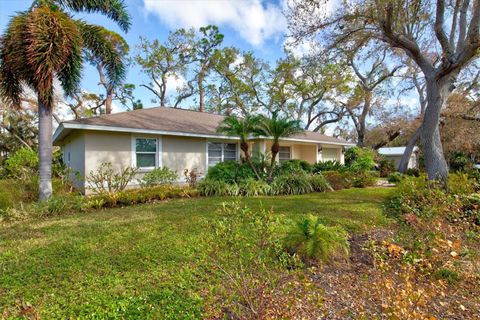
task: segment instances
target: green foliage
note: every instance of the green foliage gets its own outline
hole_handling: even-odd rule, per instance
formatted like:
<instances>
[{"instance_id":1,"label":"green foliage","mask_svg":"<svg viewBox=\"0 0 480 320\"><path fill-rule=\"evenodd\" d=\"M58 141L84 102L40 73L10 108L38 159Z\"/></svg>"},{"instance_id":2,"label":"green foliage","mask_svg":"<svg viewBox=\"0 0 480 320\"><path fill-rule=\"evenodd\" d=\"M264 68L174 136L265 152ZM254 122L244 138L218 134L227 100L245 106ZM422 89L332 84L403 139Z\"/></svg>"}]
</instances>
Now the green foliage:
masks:
<instances>
[{"instance_id":1,"label":"green foliage","mask_svg":"<svg viewBox=\"0 0 480 320\"><path fill-rule=\"evenodd\" d=\"M177 172L171 170L167 167L163 167L159 168L155 168L144 175L140 181L140 185L143 187L147 187L159 185L164 185L171 184L177 181L179 177Z\"/></svg>"},{"instance_id":2,"label":"green foliage","mask_svg":"<svg viewBox=\"0 0 480 320\"><path fill-rule=\"evenodd\" d=\"M237 196L239 193L239 186L235 183L228 183L224 181L218 180L213 180L207 178L199 182L197 188L202 196Z\"/></svg>"},{"instance_id":3,"label":"green foliage","mask_svg":"<svg viewBox=\"0 0 480 320\"><path fill-rule=\"evenodd\" d=\"M317 192L324 192L330 190L332 190L332 188L325 177L320 173L310 175L308 179L311 185L313 190Z\"/></svg>"},{"instance_id":4,"label":"green foliage","mask_svg":"<svg viewBox=\"0 0 480 320\"><path fill-rule=\"evenodd\" d=\"M320 161L313 166L313 173L317 173L325 171L345 171L346 167L339 162L335 160L334 161L330 160L328 161L323 161L325 162Z\"/></svg>"},{"instance_id":5,"label":"green foliage","mask_svg":"<svg viewBox=\"0 0 480 320\"><path fill-rule=\"evenodd\" d=\"M239 193L244 196L251 197L266 195L270 194L270 189L271 189L269 184L262 180L256 180L252 178L250 178L240 182L239 187Z\"/></svg>"},{"instance_id":6,"label":"green foliage","mask_svg":"<svg viewBox=\"0 0 480 320\"><path fill-rule=\"evenodd\" d=\"M355 171L365 171L372 170L375 166L375 160L374 162L375 155L374 151L367 148L353 147L346 150L345 155L345 162L346 166Z\"/></svg>"},{"instance_id":7,"label":"green foliage","mask_svg":"<svg viewBox=\"0 0 480 320\"><path fill-rule=\"evenodd\" d=\"M299 256L305 263L312 263L327 262L331 260L335 257L344 257L348 255L349 249L348 234L344 229L338 226L333 227L329 227L322 224L318 216L309 215L294 223L288 228L284 241L284 246L288 253Z\"/></svg>"},{"instance_id":8,"label":"green foliage","mask_svg":"<svg viewBox=\"0 0 480 320\"><path fill-rule=\"evenodd\" d=\"M304 160L292 159L294 160L283 161L280 165L275 168L274 173L276 175L281 175L295 173L311 174L313 168L311 164Z\"/></svg>"},{"instance_id":9,"label":"green foliage","mask_svg":"<svg viewBox=\"0 0 480 320\"><path fill-rule=\"evenodd\" d=\"M440 268L435 272L434 277L437 279L441 279L446 280L449 285L453 285L458 282L460 278L459 274L455 271L447 268Z\"/></svg>"},{"instance_id":10,"label":"green foliage","mask_svg":"<svg viewBox=\"0 0 480 320\"><path fill-rule=\"evenodd\" d=\"M226 182L227 183L239 183L243 180L256 177L252 169L248 164L244 163L239 163L235 161L225 161L219 163L214 166L209 168L207 174L206 179Z\"/></svg>"},{"instance_id":11,"label":"green foliage","mask_svg":"<svg viewBox=\"0 0 480 320\"><path fill-rule=\"evenodd\" d=\"M388 182L393 183L399 183L402 179L403 178L403 174L399 172L392 172L388 177Z\"/></svg>"},{"instance_id":12,"label":"green foliage","mask_svg":"<svg viewBox=\"0 0 480 320\"><path fill-rule=\"evenodd\" d=\"M474 186L475 181L471 180L468 175L464 173L458 173L456 174L450 174L448 177L448 184L449 192L453 194L459 195L464 194L470 194L474 192L475 190L475 184Z\"/></svg>"},{"instance_id":13,"label":"green foliage","mask_svg":"<svg viewBox=\"0 0 480 320\"><path fill-rule=\"evenodd\" d=\"M293 173L291 174L287 174L275 177L271 185L271 192L276 195L296 195L309 193L314 191L308 175L300 173Z\"/></svg>"},{"instance_id":14,"label":"green foliage","mask_svg":"<svg viewBox=\"0 0 480 320\"><path fill-rule=\"evenodd\" d=\"M405 173L405 175L416 177L419 177L420 175L420 173L419 169L415 168L408 168Z\"/></svg>"},{"instance_id":15,"label":"green foliage","mask_svg":"<svg viewBox=\"0 0 480 320\"><path fill-rule=\"evenodd\" d=\"M124 190L127 186L130 181L134 178L138 171L136 168L128 167L124 168L120 170L114 170L112 164L109 162L103 162L95 171L91 171L89 175L86 179L89 189L96 193L105 194L112 194Z\"/></svg>"},{"instance_id":16,"label":"green foliage","mask_svg":"<svg viewBox=\"0 0 480 320\"><path fill-rule=\"evenodd\" d=\"M379 173L375 171L357 171L351 175L351 179L352 181L353 187L362 188L375 186L378 179Z\"/></svg>"},{"instance_id":17,"label":"green foliage","mask_svg":"<svg viewBox=\"0 0 480 320\"><path fill-rule=\"evenodd\" d=\"M23 180L31 179L32 176L37 175L39 162L38 158L38 154L35 150L27 148L20 149L12 155L5 161L3 166L4 170L4 175L5 177Z\"/></svg>"},{"instance_id":18,"label":"green foliage","mask_svg":"<svg viewBox=\"0 0 480 320\"><path fill-rule=\"evenodd\" d=\"M456 172L460 171L461 172L466 172L472 169L473 165L473 163L469 156L464 152L460 151L455 151L449 158L449 166L451 171Z\"/></svg>"},{"instance_id":19,"label":"green foliage","mask_svg":"<svg viewBox=\"0 0 480 320\"><path fill-rule=\"evenodd\" d=\"M387 177L391 174L395 172L396 170L395 166L394 161L386 159L384 156L381 156L379 160L377 162L378 170L381 178L382 177Z\"/></svg>"},{"instance_id":20,"label":"green foliage","mask_svg":"<svg viewBox=\"0 0 480 320\"><path fill-rule=\"evenodd\" d=\"M346 171L347 172L329 171L324 171L322 173L325 178L328 182L331 187L335 190L339 190L343 189L350 188L353 186L353 182L352 175L350 172Z\"/></svg>"}]
</instances>

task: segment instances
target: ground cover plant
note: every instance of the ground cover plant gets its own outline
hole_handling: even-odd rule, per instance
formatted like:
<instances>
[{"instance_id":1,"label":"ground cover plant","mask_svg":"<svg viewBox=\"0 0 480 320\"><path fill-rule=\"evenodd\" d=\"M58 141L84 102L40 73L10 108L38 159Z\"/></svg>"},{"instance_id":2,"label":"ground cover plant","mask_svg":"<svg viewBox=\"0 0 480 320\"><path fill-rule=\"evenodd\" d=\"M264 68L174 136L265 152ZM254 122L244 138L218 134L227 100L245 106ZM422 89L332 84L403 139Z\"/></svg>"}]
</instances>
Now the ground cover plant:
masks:
<instances>
[{"instance_id":1,"label":"ground cover plant","mask_svg":"<svg viewBox=\"0 0 480 320\"><path fill-rule=\"evenodd\" d=\"M232 198L213 198L179 199L161 203L110 209L20 222L4 223L0 228L1 240L0 247L0 307L3 317L30 316L37 315L43 318L152 318L175 319L207 318L222 314L222 303L227 296L232 299L227 312L247 312L238 305L247 296L235 290L235 281L223 286L230 277L219 266L232 275L242 268L229 258L235 250L227 250L224 236L213 238L224 250L211 250L212 227L228 215L223 209L222 203L232 203ZM239 206L247 206L254 216L273 210L271 220L296 221L310 214L316 215L325 226L341 226L349 232L362 232L377 227L386 227L390 222L382 215L381 204L393 189L354 189L331 193L313 193L309 195L241 198ZM297 301L303 293L312 291L301 274L303 269L296 269L291 275L286 268L275 264L272 271L283 270L270 285L259 285L267 296L268 305L263 303L255 309L258 314L292 317L302 306L296 303L282 311L274 304L287 305L282 299ZM257 218L242 222L248 224L243 236L253 239L249 233L256 224ZM275 288L280 287L287 291L293 288L290 295L281 294ZM302 309L305 315L316 308L310 305ZM255 276L249 278L255 285L261 278ZM246 274L253 273L254 269L243 269ZM255 250L242 253L251 257ZM315 291L313 295L320 301L319 292ZM51 295L53 285L56 293ZM211 268L215 261L217 268Z\"/></svg>"}]
</instances>

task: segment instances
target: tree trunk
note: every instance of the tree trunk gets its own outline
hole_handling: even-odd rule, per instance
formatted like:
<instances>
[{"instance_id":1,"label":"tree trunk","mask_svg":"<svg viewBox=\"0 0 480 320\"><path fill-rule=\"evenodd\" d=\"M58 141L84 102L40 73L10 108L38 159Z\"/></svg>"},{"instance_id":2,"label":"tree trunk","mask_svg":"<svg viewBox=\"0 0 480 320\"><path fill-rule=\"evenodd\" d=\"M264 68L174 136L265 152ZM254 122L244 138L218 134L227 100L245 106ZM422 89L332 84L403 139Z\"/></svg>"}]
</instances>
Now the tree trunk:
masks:
<instances>
[{"instance_id":1,"label":"tree trunk","mask_svg":"<svg viewBox=\"0 0 480 320\"><path fill-rule=\"evenodd\" d=\"M203 80L203 74L201 71L198 76L198 81L199 99L199 110L200 112L204 112L204 99Z\"/></svg>"},{"instance_id":2,"label":"tree trunk","mask_svg":"<svg viewBox=\"0 0 480 320\"><path fill-rule=\"evenodd\" d=\"M427 105L422 125L421 126L421 143L425 159L425 164L427 175L429 180L440 180L444 183L447 183L448 171L448 167L444 155L441 140L439 126L440 115L443 104L448 93L448 88L449 84L447 80L427 79Z\"/></svg>"},{"instance_id":3,"label":"tree trunk","mask_svg":"<svg viewBox=\"0 0 480 320\"><path fill-rule=\"evenodd\" d=\"M416 143L420 137L421 133L421 127L420 125L407 143L406 148L399 164L399 167L397 168L399 172L404 173L407 171L410 158Z\"/></svg>"},{"instance_id":4,"label":"tree trunk","mask_svg":"<svg viewBox=\"0 0 480 320\"><path fill-rule=\"evenodd\" d=\"M273 174L273 173L275 166L276 161L276 157L279 152L279 146L278 142L273 142L273 143L271 147L271 157L272 155L271 161L270 168L268 176L268 180L271 181Z\"/></svg>"},{"instance_id":5,"label":"tree trunk","mask_svg":"<svg viewBox=\"0 0 480 320\"><path fill-rule=\"evenodd\" d=\"M53 149L52 142L52 110L45 105L39 97L38 101L39 123L38 141L39 163L39 200L42 201L48 200L52 194L52 184L51 180L52 176L52 153Z\"/></svg>"},{"instance_id":6,"label":"tree trunk","mask_svg":"<svg viewBox=\"0 0 480 320\"><path fill-rule=\"evenodd\" d=\"M107 89L106 94L105 106L106 108L106 114L111 114L112 110L113 92L113 87L112 89L111 87Z\"/></svg>"},{"instance_id":7,"label":"tree trunk","mask_svg":"<svg viewBox=\"0 0 480 320\"><path fill-rule=\"evenodd\" d=\"M251 160L251 158L249 150L249 146L247 142L241 142L240 145L241 150L243 151L245 156L245 160L249 165L252 169L257 179L260 180L260 177L256 168Z\"/></svg>"},{"instance_id":8,"label":"tree trunk","mask_svg":"<svg viewBox=\"0 0 480 320\"><path fill-rule=\"evenodd\" d=\"M371 104L372 93L366 89L365 89L364 105L361 113L358 120L357 133L358 138L357 142L357 146L362 147L366 146L365 145L365 141L366 123L366 119L370 110Z\"/></svg>"}]
</instances>

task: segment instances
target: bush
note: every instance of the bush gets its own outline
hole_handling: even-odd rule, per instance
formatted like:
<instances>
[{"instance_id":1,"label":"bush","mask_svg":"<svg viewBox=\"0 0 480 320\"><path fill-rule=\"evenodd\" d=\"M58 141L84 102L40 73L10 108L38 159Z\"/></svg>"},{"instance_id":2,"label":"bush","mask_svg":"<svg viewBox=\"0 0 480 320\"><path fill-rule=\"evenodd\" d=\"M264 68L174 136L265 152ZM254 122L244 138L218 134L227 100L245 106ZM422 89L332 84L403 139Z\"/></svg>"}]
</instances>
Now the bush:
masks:
<instances>
[{"instance_id":1,"label":"bush","mask_svg":"<svg viewBox=\"0 0 480 320\"><path fill-rule=\"evenodd\" d=\"M338 161L334 161L328 160L330 161L321 162L321 161L316 163L313 167L313 173L317 173L325 171L342 171L346 170L346 167L339 162Z\"/></svg>"},{"instance_id":2,"label":"bush","mask_svg":"<svg viewBox=\"0 0 480 320\"><path fill-rule=\"evenodd\" d=\"M249 178L239 184L239 194L246 196L257 196L266 195L270 193L270 185L264 181L262 180L256 180L252 178Z\"/></svg>"},{"instance_id":3,"label":"bush","mask_svg":"<svg viewBox=\"0 0 480 320\"><path fill-rule=\"evenodd\" d=\"M311 185L313 190L317 192L324 192L328 190L332 190L332 188L325 177L320 173L312 175L310 175L308 179Z\"/></svg>"},{"instance_id":4,"label":"bush","mask_svg":"<svg viewBox=\"0 0 480 320\"><path fill-rule=\"evenodd\" d=\"M309 263L327 262L336 257L344 257L348 255L349 249L348 235L346 231L339 226L331 227L323 225L318 217L310 215L294 223L288 228L284 241L284 245L285 249L288 253L298 255L304 262Z\"/></svg>"},{"instance_id":5,"label":"bush","mask_svg":"<svg viewBox=\"0 0 480 320\"><path fill-rule=\"evenodd\" d=\"M309 176L305 174L295 173L296 174L281 175L276 177L273 181L271 186L271 190L272 194L279 195L296 195L310 193L314 191L309 179Z\"/></svg>"},{"instance_id":6,"label":"bush","mask_svg":"<svg viewBox=\"0 0 480 320\"><path fill-rule=\"evenodd\" d=\"M353 147L346 150L345 155L345 162L346 166L355 171L363 171L372 170L375 166L375 160L374 162L375 155L374 151L367 148Z\"/></svg>"},{"instance_id":7,"label":"bush","mask_svg":"<svg viewBox=\"0 0 480 320\"><path fill-rule=\"evenodd\" d=\"M459 195L464 194L470 194L474 192L475 190L475 181L471 179L470 179L468 175L464 173L460 173L456 174L449 174L448 178L448 182L449 192L453 194Z\"/></svg>"},{"instance_id":8,"label":"bush","mask_svg":"<svg viewBox=\"0 0 480 320\"><path fill-rule=\"evenodd\" d=\"M419 177L420 176L420 172L418 168L408 168L405 173L405 175L416 177Z\"/></svg>"},{"instance_id":9,"label":"bush","mask_svg":"<svg viewBox=\"0 0 480 320\"><path fill-rule=\"evenodd\" d=\"M393 183L398 183L402 180L403 176L400 172L392 172L388 177L388 182Z\"/></svg>"},{"instance_id":10,"label":"bush","mask_svg":"<svg viewBox=\"0 0 480 320\"><path fill-rule=\"evenodd\" d=\"M102 194L107 193L109 194L116 193L125 189L128 184L134 177L138 171L136 168L127 167L123 169L118 172L115 172L111 163L106 162L101 164L99 168L95 171L91 171L87 178L88 188L92 190L96 193L100 193Z\"/></svg>"},{"instance_id":11,"label":"bush","mask_svg":"<svg viewBox=\"0 0 480 320\"><path fill-rule=\"evenodd\" d=\"M239 163L235 161L225 161L219 163L214 166L209 168L207 174L206 179L218 181L222 181L228 183L238 183L243 180L250 178L254 178L255 174L249 165L245 163Z\"/></svg>"},{"instance_id":12,"label":"bush","mask_svg":"<svg viewBox=\"0 0 480 320\"><path fill-rule=\"evenodd\" d=\"M29 180L32 176L36 176L38 171L38 163L39 165L38 155L36 151L28 148L22 148L17 151L6 160L3 165L4 169L4 175L9 178L19 179L24 180Z\"/></svg>"},{"instance_id":13,"label":"bush","mask_svg":"<svg viewBox=\"0 0 480 320\"><path fill-rule=\"evenodd\" d=\"M237 196L239 193L239 186L235 183L228 183L224 181L208 179L203 179L198 185L198 190L202 196Z\"/></svg>"},{"instance_id":14,"label":"bush","mask_svg":"<svg viewBox=\"0 0 480 320\"><path fill-rule=\"evenodd\" d=\"M142 187L149 187L159 185L166 185L171 184L177 181L179 177L177 173L173 171L166 167L157 168L145 174L139 182Z\"/></svg>"},{"instance_id":15,"label":"bush","mask_svg":"<svg viewBox=\"0 0 480 320\"><path fill-rule=\"evenodd\" d=\"M352 174L352 183L353 187L362 188L374 186L376 185L379 176L378 172L372 171L359 171Z\"/></svg>"},{"instance_id":16,"label":"bush","mask_svg":"<svg viewBox=\"0 0 480 320\"><path fill-rule=\"evenodd\" d=\"M280 175L296 173L300 173L307 174L312 172L313 168L311 164L304 160L292 159L294 160L283 161L280 165L276 167L275 171L275 175Z\"/></svg>"},{"instance_id":17,"label":"bush","mask_svg":"<svg viewBox=\"0 0 480 320\"><path fill-rule=\"evenodd\" d=\"M325 178L326 179L333 190L339 190L347 188L352 188L353 184L352 174L348 172L328 171L326 171L322 173Z\"/></svg>"},{"instance_id":18,"label":"bush","mask_svg":"<svg viewBox=\"0 0 480 320\"><path fill-rule=\"evenodd\" d=\"M378 167L378 172L379 170L380 177L388 177L388 176L396 171L395 165L393 161L391 160L389 160L382 156L378 161L377 163Z\"/></svg>"},{"instance_id":19,"label":"bush","mask_svg":"<svg viewBox=\"0 0 480 320\"><path fill-rule=\"evenodd\" d=\"M450 156L449 161L450 170L455 172L459 171L462 172L466 172L472 169L473 167L473 163L472 161L465 152L464 152L459 151L455 152Z\"/></svg>"}]
</instances>

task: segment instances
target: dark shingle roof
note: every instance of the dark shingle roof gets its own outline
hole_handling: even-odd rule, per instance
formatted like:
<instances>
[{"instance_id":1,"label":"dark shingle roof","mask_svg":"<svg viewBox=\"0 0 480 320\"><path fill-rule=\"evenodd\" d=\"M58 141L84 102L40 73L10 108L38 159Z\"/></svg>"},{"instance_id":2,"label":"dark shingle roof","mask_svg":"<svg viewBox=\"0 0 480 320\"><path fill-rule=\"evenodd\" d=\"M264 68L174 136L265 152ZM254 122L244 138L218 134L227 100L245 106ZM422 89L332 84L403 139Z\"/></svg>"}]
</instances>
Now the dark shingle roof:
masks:
<instances>
[{"instance_id":1,"label":"dark shingle roof","mask_svg":"<svg viewBox=\"0 0 480 320\"><path fill-rule=\"evenodd\" d=\"M98 126L127 128L149 130L166 131L196 134L217 135L216 131L219 124L225 117L220 115L177 108L161 107L156 107L137 110L81 119L63 122L63 124L76 124ZM304 134L300 134L293 137L298 139L340 144L350 144L349 142L315 132L307 131Z\"/></svg>"}]
</instances>

